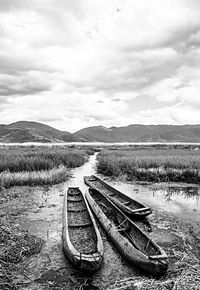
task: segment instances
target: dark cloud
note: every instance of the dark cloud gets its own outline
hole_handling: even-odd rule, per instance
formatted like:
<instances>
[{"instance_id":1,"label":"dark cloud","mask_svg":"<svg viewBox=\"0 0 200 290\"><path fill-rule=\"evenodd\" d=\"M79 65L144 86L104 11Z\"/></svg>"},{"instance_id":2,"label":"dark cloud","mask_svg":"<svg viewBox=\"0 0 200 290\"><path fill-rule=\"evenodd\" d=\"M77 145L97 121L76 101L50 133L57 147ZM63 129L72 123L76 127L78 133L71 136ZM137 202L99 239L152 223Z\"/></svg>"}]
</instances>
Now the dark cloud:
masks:
<instances>
[{"instance_id":1,"label":"dark cloud","mask_svg":"<svg viewBox=\"0 0 200 290\"><path fill-rule=\"evenodd\" d=\"M112 101L115 102L119 102L123 100L119 98L118 98L113 98Z\"/></svg>"},{"instance_id":2,"label":"dark cloud","mask_svg":"<svg viewBox=\"0 0 200 290\"><path fill-rule=\"evenodd\" d=\"M27 85L23 85L20 87L13 86L13 88L10 86L6 86L6 85L0 88L0 95L3 96L8 96L25 95L32 95L37 94L37 93L46 91L50 90L50 88L46 86L46 87L43 85L39 86L41 87L32 85L31 86Z\"/></svg>"},{"instance_id":3,"label":"dark cloud","mask_svg":"<svg viewBox=\"0 0 200 290\"><path fill-rule=\"evenodd\" d=\"M50 122L59 121L63 121L63 118L62 117L54 116L40 116L38 119L39 121L44 122Z\"/></svg>"},{"instance_id":4,"label":"dark cloud","mask_svg":"<svg viewBox=\"0 0 200 290\"><path fill-rule=\"evenodd\" d=\"M90 114L88 114L86 119L92 119L98 121L104 121L110 119L109 117L106 117L102 115Z\"/></svg>"},{"instance_id":5,"label":"dark cloud","mask_svg":"<svg viewBox=\"0 0 200 290\"><path fill-rule=\"evenodd\" d=\"M8 104L8 100L6 96L1 96L0 94L0 106L6 104Z\"/></svg>"},{"instance_id":6,"label":"dark cloud","mask_svg":"<svg viewBox=\"0 0 200 290\"><path fill-rule=\"evenodd\" d=\"M44 75L41 75L41 78L37 76L37 72L34 72L34 75L31 73L22 74L17 76L15 76L7 74L0 74L0 96L5 96L28 95L32 95L43 92L51 90L51 84L49 83L45 80L43 80Z\"/></svg>"},{"instance_id":7,"label":"dark cloud","mask_svg":"<svg viewBox=\"0 0 200 290\"><path fill-rule=\"evenodd\" d=\"M18 1L14 0L1 0L0 3L0 13L3 12L10 10L15 7L18 6Z\"/></svg>"}]
</instances>

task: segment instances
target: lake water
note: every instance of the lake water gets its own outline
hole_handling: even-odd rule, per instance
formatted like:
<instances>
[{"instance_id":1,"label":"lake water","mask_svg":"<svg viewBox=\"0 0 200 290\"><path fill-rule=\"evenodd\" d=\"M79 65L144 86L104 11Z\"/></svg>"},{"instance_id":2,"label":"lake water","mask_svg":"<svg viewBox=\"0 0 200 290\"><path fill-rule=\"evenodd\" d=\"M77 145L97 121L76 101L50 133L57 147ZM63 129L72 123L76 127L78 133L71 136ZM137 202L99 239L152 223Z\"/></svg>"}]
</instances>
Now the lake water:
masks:
<instances>
[{"instance_id":1,"label":"lake water","mask_svg":"<svg viewBox=\"0 0 200 290\"><path fill-rule=\"evenodd\" d=\"M16 146L42 146L46 147L59 146L73 146L71 145L80 146L123 146L136 145L140 146L140 145L144 146L159 145L183 145L193 145L200 146L200 143L180 142L116 142L112 143L100 142L72 142L52 143L48 143L30 142L27 142L23 143L0 143L0 147L11 146L9 147Z\"/></svg>"}]
</instances>

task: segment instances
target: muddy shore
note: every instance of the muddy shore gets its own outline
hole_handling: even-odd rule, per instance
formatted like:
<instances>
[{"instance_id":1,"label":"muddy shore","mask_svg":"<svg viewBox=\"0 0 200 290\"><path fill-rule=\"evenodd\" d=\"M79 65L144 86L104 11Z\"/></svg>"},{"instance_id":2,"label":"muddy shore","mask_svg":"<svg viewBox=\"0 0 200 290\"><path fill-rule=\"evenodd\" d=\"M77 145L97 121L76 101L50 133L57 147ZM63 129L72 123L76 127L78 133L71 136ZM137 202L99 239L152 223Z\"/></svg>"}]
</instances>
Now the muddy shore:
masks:
<instances>
[{"instance_id":1,"label":"muddy shore","mask_svg":"<svg viewBox=\"0 0 200 290\"><path fill-rule=\"evenodd\" d=\"M27 230L32 234L44 240L44 244L40 253L27 258L21 262L19 268L22 269L14 278L15 284L21 284L20 289L27 289L31 290L40 289L106 289L118 280L130 277L145 277L143 273L133 266L128 264L119 254L101 229L105 249L103 265L99 271L91 276L92 274L82 273L73 268L64 255L62 249L61 232L62 234L62 215L63 193L67 186L71 184L80 184L83 191L87 188L83 185L82 176L94 173L95 158L92 159L81 168L73 170L74 178L65 183L49 187L15 187L6 190L1 194L0 207L0 215L1 219L16 224L20 227ZM145 224L139 223L139 226L150 232L150 236L162 247L166 250L170 257L169 273L177 274L174 266L177 261L181 259L180 254L194 255L198 260L200 257L200 250L199 246L200 242L200 220L193 220L174 212L171 212L157 205L151 205L153 209L153 213L148 218L152 229L146 227Z\"/></svg>"}]
</instances>

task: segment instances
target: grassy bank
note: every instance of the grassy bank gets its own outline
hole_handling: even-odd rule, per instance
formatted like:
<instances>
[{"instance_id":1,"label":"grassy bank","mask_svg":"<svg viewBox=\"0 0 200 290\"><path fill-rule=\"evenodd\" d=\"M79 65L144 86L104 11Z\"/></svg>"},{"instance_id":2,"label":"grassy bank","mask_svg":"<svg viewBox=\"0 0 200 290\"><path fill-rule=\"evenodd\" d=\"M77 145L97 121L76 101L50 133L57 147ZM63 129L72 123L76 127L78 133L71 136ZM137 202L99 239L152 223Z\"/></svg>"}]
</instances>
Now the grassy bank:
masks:
<instances>
[{"instance_id":1,"label":"grassy bank","mask_svg":"<svg viewBox=\"0 0 200 290\"><path fill-rule=\"evenodd\" d=\"M6 148L0 149L0 187L6 187L6 188L17 185L38 185L53 184L61 182L65 180L69 177L69 169L77 167L82 166L87 160L92 151L87 149L65 148L54 148L26 147L13 147L5 149Z\"/></svg>"},{"instance_id":2,"label":"grassy bank","mask_svg":"<svg viewBox=\"0 0 200 290\"><path fill-rule=\"evenodd\" d=\"M99 154L97 168L98 172L108 176L119 177L117 176L122 176L129 180L137 180L159 182L164 182L168 181L196 183L200 183L200 155L198 151L187 149L159 149L149 148L150 149L116 150L104 150Z\"/></svg>"},{"instance_id":3,"label":"grassy bank","mask_svg":"<svg viewBox=\"0 0 200 290\"><path fill-rule=\"evenodd\" d=\"M176 265L180 268L178 270L177 268L178 276L174 277L170 277L170 276L166 279L161 280L147 279L138 279L138 277L131 277L120 281L116 281L116 283L107 290L129 290L133 289L138 290L145 290L149 289L154 290L186 290L190 289L197 290L199 289L200 281L200 267L197 260L195 264L191 264L187 262L187 264L184 270L182 265L185 265L185 261L183 259L182 264L180 263Z\"/></svg>"}]
</instances>

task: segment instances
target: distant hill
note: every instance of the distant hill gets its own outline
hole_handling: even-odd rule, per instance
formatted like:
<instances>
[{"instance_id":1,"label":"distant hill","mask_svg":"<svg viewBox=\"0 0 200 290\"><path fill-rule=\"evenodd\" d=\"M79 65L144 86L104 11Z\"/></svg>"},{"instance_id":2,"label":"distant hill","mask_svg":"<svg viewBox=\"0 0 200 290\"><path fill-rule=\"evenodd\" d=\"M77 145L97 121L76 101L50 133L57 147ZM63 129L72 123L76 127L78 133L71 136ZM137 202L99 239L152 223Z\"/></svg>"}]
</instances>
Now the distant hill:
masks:
<instances>
[{"instance_id":1,"label":"distant hill","mask_svg":"<svg viewBox=\"0 0 200 290\"><path fill-rule=\"evenodd\" d=\"M181 125L177 126L173 125L138 125L138 124L121 127L112 127L108 128L103 126L95 126L82 129L72 134L72 133L65 131L61 131L47 125L36 122L21 121L7 125L4 124L0 125L0 142L8 143L27 142L78 142L76 141L83 142L200 142L200 125Z\"/></svg>"},{"instance_id":2,"label":"distant hill","mask_svg":"<svg viewBox=\"0 0 200 290\"><path fill-rule=\"evenodd\" d=\"M36 122L20 121L18 122L7 125L0 125L0 142L8 143L23 142L68 142L72 141L74 135L66 131L61 131L47 125L40 123Z\"/></svg>"},{"instance_id":3,"label":"distant hill","mask_svg":"<svg viewBox=\"0 0 200 290\"><path fill-rule=\"evenodd\" d=\"M200 125L181 125L177 126L173 125L141 125L135 124L137 125L132 125L121 127L115 127L107 128L102 126L98 126L86 128L80 130L73 135L81 141L92 141L115 142L200 142Z\"/></svg>"}]
</instances>

